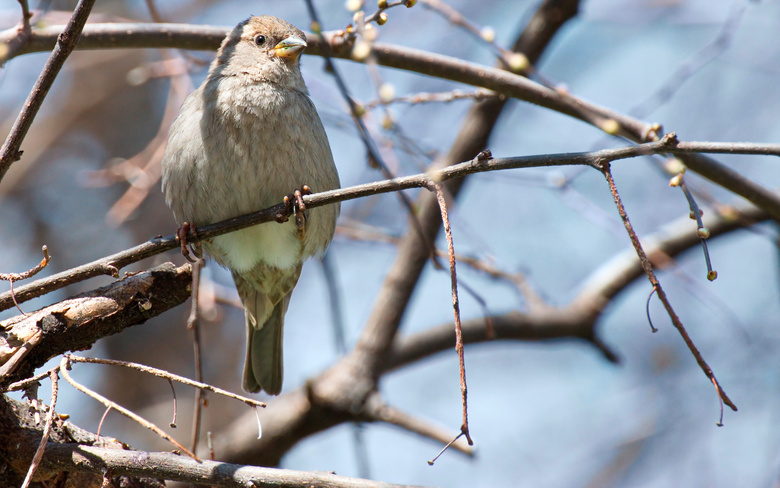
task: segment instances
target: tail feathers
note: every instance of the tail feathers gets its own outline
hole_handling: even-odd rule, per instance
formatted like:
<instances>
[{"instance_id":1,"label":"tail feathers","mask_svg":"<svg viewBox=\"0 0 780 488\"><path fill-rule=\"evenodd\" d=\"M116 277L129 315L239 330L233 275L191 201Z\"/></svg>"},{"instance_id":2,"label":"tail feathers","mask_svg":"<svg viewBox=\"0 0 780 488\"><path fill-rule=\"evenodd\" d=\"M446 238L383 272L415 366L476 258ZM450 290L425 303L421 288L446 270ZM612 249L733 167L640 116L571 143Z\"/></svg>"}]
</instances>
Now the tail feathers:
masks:
<instances>
[{"instance_id":1,"label":"tail feathers","mask_svg":"<svg viewBox=\"0 0 780 488\"><path fill-rule=\"evenodd\" d=\"M271 315L265 323L259 328L253 326L249 308L246 312L247 332L247 347L243 378L243 390L254 393L264 390L271 395L277 395L281 392L283 379L283 348L282 344L284 316L288 299L285 298L275 306Z\"/></svg>"},{"instance_id":2,"label":"tail feathers","mask_svg":"<svg viewBox=\"0 0 780 488\"><path fill-rule=\"evenodd\" d=\"M300 274L301 265L289 270L282 270L266 266L257 266L251 273L241 274L233 272L233 277L244 308L247 333L246 359L242 386L245 391L255 393L263 390L272 395L277 395L281 392L283 371L282 362L282 343L284 318L290 299L292 291Z\"/></svg>"},{"instance_id":3,"label":"tail feathers","mask_svg":"<svg viewBox=\"0 0 780 488\"><path fill-rule=\"evenodd\" d=\"M289 302L291 294L285 296L274 306L268 297L260 291L254 289L248 290L244 287L238 287L245 309L247 337L247 345L242 388L248 392L254 393L264 390L271 395L278 395L281 391L283 379L283 336L284 318Z\"/></svg>"}]
</instances>

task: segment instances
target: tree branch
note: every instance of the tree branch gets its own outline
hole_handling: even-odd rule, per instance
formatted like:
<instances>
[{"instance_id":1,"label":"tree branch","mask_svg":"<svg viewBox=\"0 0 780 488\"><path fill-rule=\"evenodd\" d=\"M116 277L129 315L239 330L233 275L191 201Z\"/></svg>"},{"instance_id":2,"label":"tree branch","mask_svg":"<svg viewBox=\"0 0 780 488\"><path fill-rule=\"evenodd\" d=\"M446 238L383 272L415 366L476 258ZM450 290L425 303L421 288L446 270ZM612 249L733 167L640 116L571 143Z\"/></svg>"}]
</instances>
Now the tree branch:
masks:
<instances>
[{"instance_id":1,"label":"tree branch","mask_svg":"<svg viewBox=\"0 0 780 488\"><path fill-rule=\"evenodd\" d=\"M378 43L373 43L372 56L378 64L490 89L506 96L526 101L580 119L608 132L636 142L645 142L660 137L661 126L650 124L577 98L568 93L550 88L509 72L446 56L414 49ZM78 49L166 47L189 49L215 50L231 28L174 24L113 23L86 25ZM771 213L776 219L780 219L780 196L756 183L742 177L713 159L699 156L683 158L692 170L740 195ZM51 48L62 26L52 26L34 30L30 38L16 54L44 51ZM571 14L564 5L572 2L576 13L576 2L552 1L548 3L561 11L547 19L550 31L542 22L540 37L544 42ZM333 57L351 59L351 44L348 39L331 33L323 35L330 46ZM309 35L307 54L322 54L321 38ZM0 42L10 42L19 35L18 29L13 28L0 33ZM461 161L474 155L455 159ZM540 15L538 23L546 20ZM547 2L537 13L544 11Z\"/></svg>"},{"instance_id":2,"label":"tree branch","mask_svg":"<svg viewBox=\"0 0 780 488\"><path fill-rule=\"evenodd\" d=\"M70 351L88 349L100 338L120 332L130 326L137 325L185 301L189 297L190 265L176 268L169 262L151 270L134 275L106 286L55 304L30 314L13 317L0 323L0 385L6 385L13 381L31 376L35 369L42 366L50 359Z\"/></svg>"},{"instance_id":3,"label":"tree branch","mask_svg":"<svg viewBox=\"0 0 780 488\"><path fill-rule=\"evenodd\" d=\"M20 147L34 119L63 64L76 45L86 22L95 0L80 0L68 24L58 33L56 45L53 50L26 101L2 147L0 147L0 181L4 177L10 166L21 158ZM25 19L26 27L20 31L20 35L28 35L29 29L29 19Z\"/></svg>"}]
</instances>

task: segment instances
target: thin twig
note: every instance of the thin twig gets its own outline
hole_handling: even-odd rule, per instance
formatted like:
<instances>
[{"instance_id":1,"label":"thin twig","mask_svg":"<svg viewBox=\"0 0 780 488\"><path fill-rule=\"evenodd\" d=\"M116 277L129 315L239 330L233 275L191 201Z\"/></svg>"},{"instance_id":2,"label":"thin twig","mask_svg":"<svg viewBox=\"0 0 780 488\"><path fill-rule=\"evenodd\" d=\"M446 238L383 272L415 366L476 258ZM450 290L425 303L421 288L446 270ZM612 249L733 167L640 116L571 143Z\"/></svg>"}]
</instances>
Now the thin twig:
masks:
<instances>
[{"instance_id":1,"label":"thin twig","mask_svg":"<svg viewBox=\"0 0 780 488\"><path fill-rule=\"evenodd\" d=\"M456 335L456 342L455 346L458 355L460 376L460 384L462 399L462 422L461 431L465 436L469 445L474 445L469 433L468 422L468 411L465 363L463 338L458 295L456 266L454 246L444 193L440 183L432 183L431 188L436 194L446 238L448 246L448 250L452 295L452 302L454 315Z\"/></svg>"},{"instance_id":2,"label":"thin twig","mask_svg":"<svg viewBox=\"0 0 780 488\"><path fill-rule=\"evenodd\" d=\"M734 412L738 409L722 388L711 369L693 342L684 326L671 305L655 274L652 266L630 222L611 173L609 162L604 162L600 168L606 179L618 211L642 265L644 271L671 319L673 324L680 334L692 354L702 370L715 387L718 395Z\"/></svg>"},{"instance_id":3,"label":"thin twig","mask_svg":"<svg viewBox=\"0 0 780 488\"><path fill-rule=\"evenodd\" d=\"M193 348L194 356L196 381L203 383L203 371L201 355L200 326L199 328L199 290L201 271L206 262L201 258L197 258L195 262L192 266L192 284L191 307L189 316L187 322L187 328L192 331ZM205 396L202 389L197 388L195 392L194 401L191 438L191 448L193 452L197 452L197 447L199 443L201 422L202 420L202 409Z\"/></svg>"},{"instance_id":4,"label":"thin twig","mask_svg":"<svg viewBox=\"0 0 780 488\"><path fill-rule=\"evenodd\" d=\"M656 333L658 330L653 324L650 312L650 305L652 297L656 293L656 288L654 287L648 295L646 303L646 313L647 319L651 329L651 332Z\"/></svg>"},{"instance_id":5,"label":"thin twig","mask_svg":"<svg viewBox=\"0 0 780 488\"><path fill-rule=\"evenodd\" d=\"M167 371L136 363L123 361L85 357L69 355L70 362L100 364L125 367L156 376L161 378L178 382L192 387L209 391L214 393L220 395L240 401L252 407L266 407L265 403L247 397L241 396L211 385L205 383L194 381L185 377L174 374Z\"/></svg>"},{"instance_id":6,"label":"thin twig","mask_svg":"<svg viewBox=\"0 0 780 488\"><path fill-rule=\"evenodd\" d=\"M100 420L96 431L96 435L99 437L101 434L102 428L106 419L112 408L111 406L108 406L105 410Z\"/></svg>"},{"instance_id":7,"label":"thin twig","mask_svg":"<svg viewBox=\"0 0 780 488\"><path fill-rule=\"evenodd\" d=\"M31 28L30 20L32 17L29 7L28 0L18 0L20 4L22 11L22 23L24 31L30 32Z\"/></svg>"},{"instance_id":8,"label":"thin twig","mask_svg":"<svg viewBox=\"0 0 780 488\"><path fill-rule=\"evenodd\" d=\"M177 428L177 398L175 389L172 380L168 378L169 387L170 385L172 395L173 403L173 415L171 423L169 425L173 428Z\"/></svg>"},{"instance_id":9,"label":"thin twig","mask_svg":"<svg viewBox=\"0 0 780 488\"><path fill-rule=\"evenodd\" d=\"M707 271L707 275L708 280L713 281L717 278L717 271L713 270L706 240L709 236L709 231L704 225L702 219L702 212L697 203L693 195L689 189L685 181L681 178L678 185L683 192L690 208L690 216L697 222L697 234L700 238L705 260Z\"/></svg>"},{"instance_id":10,"label":"thin twig","mask_svg":"<svg viewBox=\"0 0 780 488\"><path fill-rule=\"evenodd\" d=\"M421 0L422 5L441 15L452 24L461 28L472 35L474 38L487 45L501 63L508 69L512 71L517 71L509 64L513 56L522 55L521 53L515 53L497 44L493 38L495 34L492 29L480 28L468 21L466 17L458 11L449 5L439 0ZM526 58L523 68L529 63Z\"/></svg>"},{"instance_id":11,"label":"thin twig","mask_svg":"<svg viewBox=\"0 0 780 488\"><path fill-rule=\"evenodd\" d=\"M462 436L465 434L462 432L458 434L441 449L434 458L428 461L428 465L433 466L436 460L451 446Z\"/></svg>"},{"instance_id":12,"label":"thin twig","mask_svg":"<svg viewBox=\"0 0 780 488\"><path fill-rule=\"evenodd\" d=\"M16 391L20 390L25 389L31 385L38 382L45 377L50 376L51 372L59 369L59 366L55 366L55 367L51 369L38 374L32 377L9 384L5 391L7 392Z\"/></svg>"},{"instance_id":13,"label":"thin twig","mask_svg":"<svg viewBox=\"0 0 780 488\"><path fill-rule=\"evenodd\" d=\"M381 106L399 103L404 103L413 105L429 103L449 103L456 100L467 100L478 101L497 97L498 96L495 92L484 89L479 89L472 91L454 90L447 92L440 92L430 93L422 92L411 95L395 97L386 100L381 98L364 104L364 108L369 111Z\"/></svg>"},{"instance_id":14,"label":"thin twig","mask_svg":"<svg viewBox=\"0 0 780 488\"><path fill-rule=\"evenodd\" d=\"M452 432L416 417L397 408L387 404L383 401L378 393L375 393L367 400L363 414L367 416L369 420L376 422L383 422L400 428L440 444L448 444L452 436ZM474 456L474 449L464 443L457 443L452 446L458 451L468 456Z\"/></svg>"},{"instance_id":15,"label":"thin twig","mask_svg":"<svg viewBox=\"0 0 780 488\"><path fill-rule=\"evenodd\" d=\"M20 488L27 488L32 481L33 476L42 459L46 445L50 436L53 425L55 410L58 394L58 377L56 369L49 370L49 377L51 381L51 396L49 408L44 429L40 443L34 455L33 459L22 484Z\"/></svg>"},{"instance_id":16,"label":"thin twig","mask_svg":"<svg viewBox=\"0 0 780 488\"><path fill-rule=\"evenodd\" d=\"M47 266L51 258L50 257L47 246L42 246L42 251L44 256L40 263L34 267L22 273L0 273L0 280L13 282L27 279L34 276Z\"/></svg>"},{"instance_id":17,"label":"thin twig","mask_svg":"<svg viewBox=\"0 0 780 488\"><path fill-rule=\"evenodd\" d=\"M461 178L474 173L509 169L566 165L592 165L601 160L615 160L662 152L673 151L667 139L650 143L592 152L528 156L512 158L495 158L487 160L473 160L415 175L380 181L303 196L307 209L372 195L407 189L426 187L431 180L442 181ZM109 274L118 278L118 269L141 260L180 247L175 235L153 238L145 243L72 269L35 281L16 290L16 298L20 303L92 277ZM192 243L262 223L274 221L288 212L288 207L281 203L260 211L198 228L197 233L187 234L187 241ZM13 299L10 293L2 293L0 297L0 311L13 307Z\"/></svg>"},{"instance_id":18,"label":"thin twig","mask_svg":"<svg viewBox=\"0 0 780 488\"><path fill-rule=\"evenodd\" d=\"M89 396L106 406L114 409L148 429L152 431L175 446L183 452L199 462L200 460L197 456L154 424L122 406L89 389L73 380L67 370L70 366L71 357L68 355L63 355L60 365L60 369L66 381L72 385L76 389Z\"/></svg>"}]
</instances>

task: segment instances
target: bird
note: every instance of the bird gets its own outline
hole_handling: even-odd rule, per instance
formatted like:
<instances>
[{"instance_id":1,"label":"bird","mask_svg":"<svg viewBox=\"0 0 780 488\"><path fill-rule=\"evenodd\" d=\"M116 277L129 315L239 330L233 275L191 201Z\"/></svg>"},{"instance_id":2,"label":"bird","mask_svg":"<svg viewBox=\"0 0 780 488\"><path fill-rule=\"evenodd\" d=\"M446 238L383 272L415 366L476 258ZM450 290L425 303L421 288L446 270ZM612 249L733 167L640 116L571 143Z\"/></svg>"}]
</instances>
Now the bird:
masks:
<instances>
[{"instance_id":1,"label":"bird","mask_svg":"<svg viewBox=\"0 0 780 488\"><path fill-rule=\"evenodd\" d=\"M279 203L297 190L325 191L339 188L339 178L325 130L309 94L300 70L300 56L307 46L304 32L276 16L251 16L237 25L223 41L203 83L186 98L171 128L162 160L162 191L178 225L202 226L263 209ZM255 393L263 390L272 396L281 393L283 377L282 340L285 314L305 259L324 254L332 240L340 207L334 204L302 211L297 208L296 216L283 223L269 222L205 240L201 244L205 255L230 270L245 312L246 332L246 353L242 385L245 391Z\"/></svg>"}]
</instances>

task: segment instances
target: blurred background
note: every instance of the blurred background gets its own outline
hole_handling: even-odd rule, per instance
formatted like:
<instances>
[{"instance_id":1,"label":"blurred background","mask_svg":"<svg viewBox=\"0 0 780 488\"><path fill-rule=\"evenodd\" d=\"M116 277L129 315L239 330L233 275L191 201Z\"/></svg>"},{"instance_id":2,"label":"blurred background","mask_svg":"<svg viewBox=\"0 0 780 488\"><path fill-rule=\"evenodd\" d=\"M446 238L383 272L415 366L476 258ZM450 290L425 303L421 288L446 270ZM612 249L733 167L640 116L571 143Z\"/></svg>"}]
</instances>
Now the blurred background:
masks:
<instances>
[{"instance_id":1,"label":"blurred background","mask_svg":"<svg viewBox=\"0 0 780 488\"><path fill-rule=\"evenodd\" d=\"M642 278L618 295L598 324L599 335L622 359L614 366L586 342L496 342L466 347L471 432L478 452L473 460L451 450L431 468L427 463L441 446L384 425L364 425L357 456L353 426L347 424L304 440L282 459L282 467L368 477L391 482L446 486L665 486L760 487L780 484L780 302L777 225L763 224L709 241L710 254L720 278L709 283L700 247L686 253L658 275L690 334L740 411L726 413L723 427L717 427L719 404L713 389L656 301L649 308L659 332L651 335L644 307L651 286ZM62 271L176 230L159 188L159 162L168 127L184 96L203 80L213 53L151 50L76 51L67 61L22 147L24 154L0 184L0 272L19 272L37 264L44 243L54 259L43 274ZM536 67L542 75L580 98L658 124L686 141L777 142L780 138L780 3L766 1L684 0L588 0L557 35ZM573 167L506 171L472 176L450 211L456 250L512 273L520 272L551 306L564 306L598 267L630 245L602 176L594 170ZM407 225L405 211L394 194L343 203L339 231L329 252L341 296L347 346L355 344L396 249L385 237L400 236ZM420 173L436 155L447 152L471 103L468 99L446 103L398 104L370 111L365 119L391 169L398 175ZM308 262L287 314L285 338L285 390L295 389L339 358L322 264ZM526 103L511 101L488 144L496 157L584 151L622 145L589 125ZM205 381L239 393L244 346L243 316L228 272L210 263L205 271L202 335ZM453 350L387 375L379 386L386 402L457 433L461 416L457 358ZM182 305L149 322L99 342L87 354L142 363L193 377L193 344L184 323L190 308ZM318 57L303 56L303 73L327 130L344 187L376 180L382 176L367 164L364 148L333 80ZM496 63L490 48L421 3L415 7L390 9L377 41L424 49L488 65ZM686 200L649 158L615 162L614 174L632 222L641 237L690 212ZM171 395L167 382L104 366L78 365L74 377L162 426L171 422ZM274 14L308 31L311 22L303 1L225 1L179 0L156 3L161 17L171 22L232 26L252 14ZM502 47L509 48L539 3L525 0L482 2L447 0L449 4ZM427 269L401 325L405 334L452 321L449 273ZM524 298L514 287L459 264L459 278L478 291L486 306L461 291L461 311L465 319L526 309ZM4 138L48 56L45 52L12 59L0 71L0 131ZM399 70L379 68L381 78L398 96L472 88ZM741 174L771 189L780 186L778 160L759 156L717 156ZM143 428L111 412L100 431L144 450L167 450L169 446ZM65 386L56 409L82 428L96 430L104 408ZM99 1L89 21L153 21L145 1ZM378 99L377 84L364 65L336 60L354 97L365 104ZM210 395L203 428L216 434L246 407ZM343 29L353 18L343 1L315 0L325 30ZM686 177L701 203L738 204L734 195L690 173ZM21 305L26 312L111 281L97 278ZM64 24L76 1L31 1L31 9L47 9L46 22ZM192 391L179 386L179 428L170 431L182 442L188 441ZM0 0L0 29L12 28L21 16L16 0ZM137 270L182 257L173 251L129 268ZM386 130L388 116L399 130ZM48 383L39 397L49 399ZM0 320L19 313L8 309Z\"/></svg>"}]
</instances>

